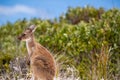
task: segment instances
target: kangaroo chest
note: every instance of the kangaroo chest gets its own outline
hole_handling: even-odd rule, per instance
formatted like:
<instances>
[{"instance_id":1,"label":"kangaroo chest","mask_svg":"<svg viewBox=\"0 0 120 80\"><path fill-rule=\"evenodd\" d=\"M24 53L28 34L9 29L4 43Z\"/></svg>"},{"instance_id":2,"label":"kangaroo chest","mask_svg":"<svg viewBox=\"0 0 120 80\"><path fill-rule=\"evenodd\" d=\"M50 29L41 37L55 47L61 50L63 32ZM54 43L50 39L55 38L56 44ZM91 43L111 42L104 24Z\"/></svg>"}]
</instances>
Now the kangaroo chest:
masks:
<instances>
[{"instance_id":1,"label":"kangaroo chest","mask_svg":"<svg viewBox=\"0 0 120 80\"><path fill-rule=\"evenodd\" d=\"M35 47L34 49L34 46L30 46L29 42L26 42L27 52L28 50L28 55L31 56L34 51Z\"/></svg>"}]
</instances>

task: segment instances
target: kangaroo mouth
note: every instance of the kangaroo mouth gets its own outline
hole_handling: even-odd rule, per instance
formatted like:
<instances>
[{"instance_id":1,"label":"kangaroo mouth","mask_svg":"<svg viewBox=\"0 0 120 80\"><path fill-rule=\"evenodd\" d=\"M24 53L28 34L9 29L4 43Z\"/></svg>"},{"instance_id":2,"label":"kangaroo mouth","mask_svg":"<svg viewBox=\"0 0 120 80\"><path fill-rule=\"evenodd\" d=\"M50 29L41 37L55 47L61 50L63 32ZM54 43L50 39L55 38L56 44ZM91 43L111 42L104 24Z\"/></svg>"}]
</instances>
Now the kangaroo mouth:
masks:
<instances>
[{"instance_id":1,"label":"kangaroo mouth","mask_svg":"<svg viewBox=\"0 0 120 80\"><path fill-rule=\"evenodd\" d=\"M22 39L20 35L19 37L16 38L21 41Z\"/></svg>"}]
</instances>

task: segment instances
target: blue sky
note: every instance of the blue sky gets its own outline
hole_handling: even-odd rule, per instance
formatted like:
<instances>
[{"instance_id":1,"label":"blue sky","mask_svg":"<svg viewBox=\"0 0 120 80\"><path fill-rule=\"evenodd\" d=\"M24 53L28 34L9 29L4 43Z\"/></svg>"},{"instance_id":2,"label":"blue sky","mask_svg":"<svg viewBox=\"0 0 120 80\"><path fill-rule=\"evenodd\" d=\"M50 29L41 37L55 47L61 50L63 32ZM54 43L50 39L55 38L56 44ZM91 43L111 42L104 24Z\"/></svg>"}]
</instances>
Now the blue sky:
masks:
<instances>
[{"instance_id":1,"label":"blue sky","mask_svg":"<svg viewBox=\"0 0 120 80\"><path fill-rule=\"evenodd\" d=\"M120 0L0 0L0 25L4 24L8 21L13 23L14 22L19 19L21 19L25 18L29 20L30 19L35 17L45 19L51 19L59 17L59 16L67 11L68 7L76 7L80 6L81 7L85 7L87 5L92 6L96 8L102 7L106 9L109 9L115 7L120 9Z\"/></svg>"}]
</instances>

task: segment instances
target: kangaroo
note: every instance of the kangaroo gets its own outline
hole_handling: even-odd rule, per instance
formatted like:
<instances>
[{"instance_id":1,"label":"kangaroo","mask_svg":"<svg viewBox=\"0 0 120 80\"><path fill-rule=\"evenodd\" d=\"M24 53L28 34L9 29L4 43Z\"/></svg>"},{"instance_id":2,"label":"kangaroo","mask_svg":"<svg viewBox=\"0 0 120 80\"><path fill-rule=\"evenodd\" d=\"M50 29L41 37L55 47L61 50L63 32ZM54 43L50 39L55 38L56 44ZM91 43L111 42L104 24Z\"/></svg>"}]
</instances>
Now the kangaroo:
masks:
<instances>
[{"instance_id":1,"label":"kangaroo","mask_svg":"<svg viewBox=\"0 0 120 80\"><path fill-rule=\"evenodd\" d=\"M40 44L36 42L34 36L34 32L36 28L36 26L34 25L32 25L24 31L18 38L20 41L25 41L26 43L26 45L27 49L30 62L30 69L32 73L32 80L53 80L55 76L56 70L55 61L53 57L49 51L44 47Z\"/></svg>"}]
</instances>

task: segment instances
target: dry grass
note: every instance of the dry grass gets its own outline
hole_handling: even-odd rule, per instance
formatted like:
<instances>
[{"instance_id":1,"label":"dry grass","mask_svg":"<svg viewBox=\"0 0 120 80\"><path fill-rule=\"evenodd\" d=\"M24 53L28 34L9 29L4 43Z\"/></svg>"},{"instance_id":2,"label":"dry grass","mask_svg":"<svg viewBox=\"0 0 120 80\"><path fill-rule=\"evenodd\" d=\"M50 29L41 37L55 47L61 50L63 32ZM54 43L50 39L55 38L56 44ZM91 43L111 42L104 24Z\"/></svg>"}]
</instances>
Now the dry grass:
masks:
<instances>
[{"instance_id":1,"label":"dry grass","mask_svg":"<svg viewBox=\"0 0 120 80\"><path fill-rule=\"evenodd\" d=\"M91 52L90 56L91 64L85 64L86 67L87 65L86 72L83 73L87 74L84 79L80 76L79 77L79 72L74 66L74 64L72 67L66 64L63 64L68 62L70 63L68 59L63 55L56 55L55 58L58 64L57 63L58 67L58 69L57 67L58 72L55 79L53 80L119 80L120 78L120 62L118 58L116 65L117 63L117 66L118 64L117 69L119 72L117 74L113 74L112 70L114 69L112 67L111 69L109 65L110 63L110 59L111 55L110 52L110 48L107 46L103 46L100 51L95 51L95 50ZM31 78L30 68L29 65L26 64L26 58L24 57L19 57L15 59L11 61L10 60L9 69L2 69L1 73L0 74L0 80L30 80Z\"/></svg>"},{"instance_id":2,"label":"dry grass","mask_svg":"<svg viewBox=\"0 0 120 80\"><path fill-rule=\"evenodd\" d=\"M30 68L29 65L26 64L26 62L25 58L17 58L11 61L9 67L11 68L8 70L3 69L3 70L0 76L0 80L30 80L31 78ZM76 76L76 74L77 70L75 68L69 67L65 70L60 70L56 77L55 76L54 80L79 80L79 78L74 76Z\"/></svg>"}]
</instances>

